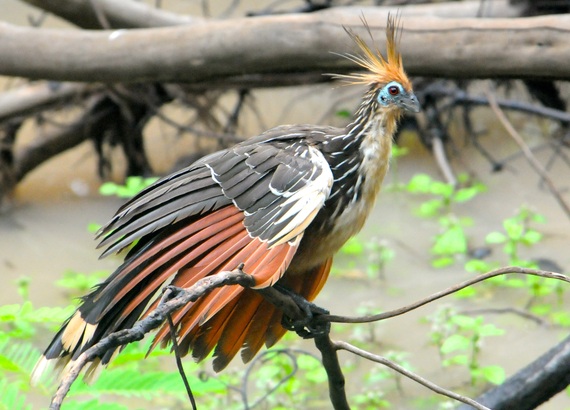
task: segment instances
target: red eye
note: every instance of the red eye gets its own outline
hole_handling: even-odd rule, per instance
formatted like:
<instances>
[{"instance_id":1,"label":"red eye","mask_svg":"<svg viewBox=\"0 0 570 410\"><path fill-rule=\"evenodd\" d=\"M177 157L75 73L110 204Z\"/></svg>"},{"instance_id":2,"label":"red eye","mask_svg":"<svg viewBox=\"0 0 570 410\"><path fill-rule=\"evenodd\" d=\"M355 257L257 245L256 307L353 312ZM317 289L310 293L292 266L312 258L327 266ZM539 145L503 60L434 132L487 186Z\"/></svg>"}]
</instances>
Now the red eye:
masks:
<instances>
[{"instance_id":1,"label":"red eye","mask_svg":"<svg viewBox=\"0 0 570 410\"><path fill-rule=\"evenodd\" d=\"M395 96L399 94L399 88L396 86L390 86L388 89L389 94L393 96Z\"/></svg>"}]
</instances>

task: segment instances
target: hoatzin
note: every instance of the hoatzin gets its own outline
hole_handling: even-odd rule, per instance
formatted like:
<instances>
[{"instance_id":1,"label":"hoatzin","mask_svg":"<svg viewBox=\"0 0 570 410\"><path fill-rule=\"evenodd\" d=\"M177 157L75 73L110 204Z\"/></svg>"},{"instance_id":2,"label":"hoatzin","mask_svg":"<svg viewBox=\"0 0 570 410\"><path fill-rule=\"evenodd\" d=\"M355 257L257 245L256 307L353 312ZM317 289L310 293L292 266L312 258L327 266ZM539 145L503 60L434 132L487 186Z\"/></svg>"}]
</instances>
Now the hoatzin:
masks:
<instances>
[{"instance_id":1,"label":"hoatzin","mask_svg":"<svg viewBox=\"0 0 570 410\"><path fill-rule=\"evenodd\" d=\"M52 360L63 366L112 332L128 328L157 305L161 288L167 284L187 288L206 276L234 269L243 263L243 272L254 276L256 286L250 289L236 285L219 288L172 314L177 327L180 351L200 361L214 351L213 367L217 371L223 369L240 350L244 362L250 361L263 345L272 346L287 332L281 324L282 313L254 290L278 284L312 302L327 280L333 256L346 241L361 229L374 203L387 169L397 122L404 111L419 112L419 104L403 68L401 55L397 49L397 23L389 16L387 26L387 50L385 58L378 50L372 51L359 36L346 30L363 53L346 56L367 72L340 76L352 83L368 84L368 88L352 122L344 128L308 125L279 126L227 149L208 155L189 166L154 183L125 204L99 233L105 256L131 246L122 265L108 278L83 299L82 304L57 333L36 367L35 376L39 376ZM108 352L89 367L88 372L111 361L114 352ZM165 325L157 333L154 344L168 341L168 329Z\"/></svg>"}]
</instances>

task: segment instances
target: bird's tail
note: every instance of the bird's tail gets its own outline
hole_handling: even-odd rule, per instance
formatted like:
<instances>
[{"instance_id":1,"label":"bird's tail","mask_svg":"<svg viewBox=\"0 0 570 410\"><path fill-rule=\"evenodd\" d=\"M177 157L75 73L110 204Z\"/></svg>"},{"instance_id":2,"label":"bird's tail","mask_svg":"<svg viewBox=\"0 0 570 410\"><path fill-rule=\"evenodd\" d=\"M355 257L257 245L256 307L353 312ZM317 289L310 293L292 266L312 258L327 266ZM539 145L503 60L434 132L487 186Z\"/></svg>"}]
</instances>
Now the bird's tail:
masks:
<instances>
[{"instance_id":1,"label":"bird's tail","mask_svg":"<svg viewBox=\"0 0 570 410\"><path fill-rule=\"evenodd\" d=\"M330 260L303 275L283 275L295 253L298 241L285 243L272 247L248 235L243 228L242 212L231 206L219 210L197 221L198 227L189 224L173 225L169 232L163 232L146 241L142 238L117 271L85 297L76 312L65 322L48 347L33 372L32 381L36 382L51 363L55 363L58 374L65 375L69 367L82 353L113 332L130 328L156 306L158 291L169 282L176 286L189 287L203 277L235 268L243 262L245 273L253 275L259 287L271 286L278 278L280 283L310 300L314 299L326 280L330 269ZM242 359L246 362L251 360L264 343L270 347L284 335L285 329L280 325L282 313L253 290L233 285L216 289L193 303L187 305L172 315L178 330L178 341L183 355L191 351L195 360L202 360L214 350L214 369L218 371L224 368L242 347ZM118 351L113 348L98 357L86 370L85 378L93 378L102 364L106 366ZM165 325L157 333L153 345L168 343L168 330ZM216 252L206 252L215 245Z\"/></svg>"}]
</instances>

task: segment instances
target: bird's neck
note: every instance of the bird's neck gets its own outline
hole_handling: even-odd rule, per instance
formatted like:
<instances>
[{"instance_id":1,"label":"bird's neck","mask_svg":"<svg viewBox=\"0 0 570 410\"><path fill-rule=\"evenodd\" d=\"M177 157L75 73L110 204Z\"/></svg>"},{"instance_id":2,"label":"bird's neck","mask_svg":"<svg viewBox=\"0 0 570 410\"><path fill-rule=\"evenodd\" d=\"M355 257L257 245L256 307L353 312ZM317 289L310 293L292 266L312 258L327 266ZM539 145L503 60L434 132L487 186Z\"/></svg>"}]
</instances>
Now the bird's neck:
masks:
<instances>
[{"instance_id":1,"label":"bird's neck","mask_svg":"<svg viewBox=\"0 0 570 410\"><path fill-rule=\"evenodd\" d=\"M373 94L369 92L364 98L352 121L339 136L333 137L326 146L325 153L333 173L334 181L329 199L325 207L329 216L329 220L332 224L338 216L346 212L351 212L357 216L354 226L358 229L368 214L374 202L388 168L393 136L396 129L398 117L397 112L384 110L377 103Z\"/></svg>"},{"instance_id":2,"label":"bird's neck","mask_svg":"<svg viewBox=\"0 0 570 410\"><path fill-rule=\"evenodd\" d=\"M358 171L361 180L359 184L361 199L371 206L375 200L387 171L390 159L393 139L399 118L399 110L385 108L380 106L369 92L365 97L355 115L354 121L348 125L346 133L357 141L358 153L360 164Z\"/></svg>"}]
</instances>

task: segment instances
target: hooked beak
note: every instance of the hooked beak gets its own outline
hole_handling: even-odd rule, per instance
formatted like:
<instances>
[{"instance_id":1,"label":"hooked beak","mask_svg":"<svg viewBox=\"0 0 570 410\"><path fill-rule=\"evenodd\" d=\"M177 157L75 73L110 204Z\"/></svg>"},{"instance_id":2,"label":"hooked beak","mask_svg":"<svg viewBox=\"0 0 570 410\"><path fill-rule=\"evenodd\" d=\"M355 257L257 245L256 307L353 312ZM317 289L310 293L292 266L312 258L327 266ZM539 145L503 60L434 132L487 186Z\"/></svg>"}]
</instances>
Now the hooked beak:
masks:
<instances>
[{"instance_id":1,"label":"hooked beak","mask_svg":"<svg viewBox=\"0 0 570 410\"><path fill-rule=\"evenodd\" d=\"M410 94L402 95L398 102L398 104L401 108L411 112L416 113L420 112L421 108L418 100L414 93L408 93Z\"/></svg>"}]
</instances>

